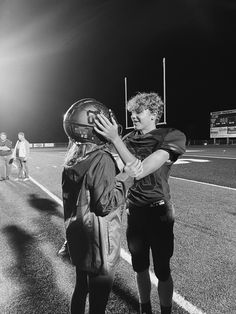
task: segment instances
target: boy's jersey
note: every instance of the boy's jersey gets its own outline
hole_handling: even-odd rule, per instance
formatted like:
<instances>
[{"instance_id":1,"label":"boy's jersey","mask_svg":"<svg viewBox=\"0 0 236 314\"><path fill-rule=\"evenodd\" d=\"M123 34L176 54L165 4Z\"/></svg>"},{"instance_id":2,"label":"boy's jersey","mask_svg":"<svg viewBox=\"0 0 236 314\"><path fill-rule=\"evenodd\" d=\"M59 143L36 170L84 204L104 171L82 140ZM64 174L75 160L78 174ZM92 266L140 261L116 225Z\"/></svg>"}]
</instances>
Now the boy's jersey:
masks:
<instances>
[{"instance_id":1,"label":"boy's jersey","mask_svg":"<svg viewBox=\"0 0 236 314\"><path fill-rule=\"evenodd\" d=\"M149 204L162 199L169 200L170 196L168 180L172 164L185 152L185 148L186 136L180 131L173 128L158 128L146 134L140 134L140 132L135 130L124 137L124 142L131 153L135 155L138 159L143 160L154 152L160 149L168 152L170 156L169 160L162 165L159 169L141 179L136 181L134 185L129 189L128 198L129 203L139 207Z\"/></svg>"}]
</instances>

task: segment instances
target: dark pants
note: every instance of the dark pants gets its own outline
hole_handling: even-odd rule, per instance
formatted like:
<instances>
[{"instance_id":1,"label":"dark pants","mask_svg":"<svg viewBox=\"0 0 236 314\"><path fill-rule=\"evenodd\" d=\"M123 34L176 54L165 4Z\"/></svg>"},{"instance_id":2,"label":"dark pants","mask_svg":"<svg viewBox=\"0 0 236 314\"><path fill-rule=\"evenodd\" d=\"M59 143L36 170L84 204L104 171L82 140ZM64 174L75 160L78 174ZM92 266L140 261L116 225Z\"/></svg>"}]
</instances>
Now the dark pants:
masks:
<instances>
[{"instance_id":1,"label":"dark pants","mask_svg":"<svg viewBox=\"0 0 236 314\"><path fill-rule=\"evenodd\" d=\"M71 314L84 314L85 312L86 298L89 293L89 314L105 314L105 311L110 292L112 288L114 277L113 273L105 275L98 275L90 274L87 272L79 270L76 266L76 283L71 302Z\"/></svg>"},{"instance_id":2,"label":"dark pants","mask_svg":"<svg viewBox=\"0 0 236 314\"><path fill-rule=\"evenodd\" d=\"M17 162L19 171L18 172L18 178L20 178L29 177L29 173L27 161L23 160L25 159L21 157L16 157Z\"/></svg>"},{"instance_id":3,"label":"dark pants","mask_svg":"<svg viewBox=\"0 0 236 314\"><path fill-rule=\"evenodd\" d=\"M10 166L9 162L11 158L11 155L7 155L9 156L0 156L0 177L4 178L9 177L9 176L11 172L11 164Z\"/></svg>"},{"instance_id":4,"label":"dark pants","mask_svg":"<svg viewBox=\"0 0 236 314\"><path fill-rule=\"evenodd\" d=\"M151 249L152 254L155 274L160 281L165 281L169 278L170 272L170 259L173 254L174 246L174 239L173 228L174 224L173 211L173 204L165 202L165 204L163 205L152 207L135 207L129 208L127 232L127 237L128 247L132 257L132 265L135 272L142 272L149 268L150 262L149 258Z\"/></svg>"}]
</instances>

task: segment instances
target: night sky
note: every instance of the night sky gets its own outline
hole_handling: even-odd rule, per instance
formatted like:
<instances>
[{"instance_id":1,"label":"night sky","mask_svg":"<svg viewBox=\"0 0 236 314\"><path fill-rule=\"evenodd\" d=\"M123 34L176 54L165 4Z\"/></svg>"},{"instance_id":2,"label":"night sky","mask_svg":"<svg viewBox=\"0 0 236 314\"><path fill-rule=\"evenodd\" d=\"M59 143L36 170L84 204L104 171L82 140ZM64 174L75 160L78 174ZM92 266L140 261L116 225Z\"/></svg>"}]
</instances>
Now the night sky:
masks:
<instances>
[{"instance_id":1,"label":"night sky","mask_svg":"<svg viewBox=\"0 0 236 314\"><path fill-rule=\"evenodd\" d=\"M128 78L128 98L139 92L157 91L163 98L163 75L162 58L166 58L166 89L167 121L168 125L181 129L189 139L209 139L209 130L210 112L219 110L236 109L236 2L224 0L135 0L106 0L0 0L0 131L6 131L10 139L15 143L18 131L24 131L29 142L67 142L62 125L63 115L69 106L80 98L91 97L95 98L114 110L121 124L125 124L124 76Z\"/></svg>"}]
</instances>

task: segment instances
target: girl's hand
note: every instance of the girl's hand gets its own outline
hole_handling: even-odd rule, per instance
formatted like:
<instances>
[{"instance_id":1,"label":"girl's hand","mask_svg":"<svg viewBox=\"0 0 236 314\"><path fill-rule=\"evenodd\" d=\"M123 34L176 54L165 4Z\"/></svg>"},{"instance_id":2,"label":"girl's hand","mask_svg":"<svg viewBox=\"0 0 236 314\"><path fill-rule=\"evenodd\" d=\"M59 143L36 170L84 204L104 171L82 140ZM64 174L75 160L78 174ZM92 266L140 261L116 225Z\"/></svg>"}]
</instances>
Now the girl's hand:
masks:
<instances>
[{"instance_id":1,"label":"girl's hand","mask_svg":"<svg viewBox=\"0 0 236 314\"><path fill-rule=\"evenodd\" d=\"M111 115L111 121L105 116L102 114L98 114L95 120L96 126L94 126L95 131L100 134L104 137L113 142L114 141L118 138L119 138L118 127L118 126L114 118Z\"/></svg>"}]
</instances>

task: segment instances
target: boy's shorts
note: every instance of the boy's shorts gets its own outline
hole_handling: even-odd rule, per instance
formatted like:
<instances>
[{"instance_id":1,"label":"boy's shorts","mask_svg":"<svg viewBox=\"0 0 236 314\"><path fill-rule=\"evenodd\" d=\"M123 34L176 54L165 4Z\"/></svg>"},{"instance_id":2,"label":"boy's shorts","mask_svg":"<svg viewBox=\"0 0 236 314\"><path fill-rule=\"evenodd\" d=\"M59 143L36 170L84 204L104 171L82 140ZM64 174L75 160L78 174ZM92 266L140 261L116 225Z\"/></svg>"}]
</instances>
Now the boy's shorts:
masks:
<instances>
[{"instance_id":1,"label":"boy's shorts","mask_svg":"<svg viewBox=\"0 0 236 314\"><path fill-rule=\"evenodd\" d=\"M173 214L174 210L173 205L169 202L163 201L158 204L154 204L144 207L129 207L127 233L126 232L127 237L128 247L132 257L132 265L135 272L142 272L149 268L150 262L149 255L150 257L150 248L152 253L153 259L154 271L158 279L162 281L167 280L170 274L170 259L173 254L174 246L174 236L173 232L174 220Z\"/></svg>"}]
</instances>

